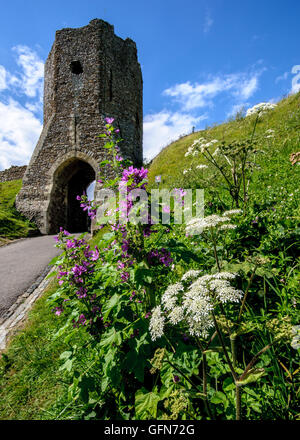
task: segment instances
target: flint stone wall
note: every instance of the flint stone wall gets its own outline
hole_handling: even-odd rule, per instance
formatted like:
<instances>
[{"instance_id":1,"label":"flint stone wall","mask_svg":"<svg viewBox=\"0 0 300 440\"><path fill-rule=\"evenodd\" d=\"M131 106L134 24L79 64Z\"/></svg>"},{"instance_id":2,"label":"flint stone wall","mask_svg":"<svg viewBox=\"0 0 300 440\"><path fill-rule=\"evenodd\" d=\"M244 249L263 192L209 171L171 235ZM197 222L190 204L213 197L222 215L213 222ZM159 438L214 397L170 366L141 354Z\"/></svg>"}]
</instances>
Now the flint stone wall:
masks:
<instances>
[{"instance_id":1,"label":"flint stone wall","mask_svg":"<svg viewBox=\"0 0 300 440\"><path fill-rule=\"evenodd\" d=\"M6 170L0 171L0 182L4 182L9 181L23 179L24 174L27 168L26 164L25 166L12 166Z\"/></svg>"},{"instance_id":2,"label":"flint stone wall","mask_svg":"<svg viewBox=\"0 0 300 440\"><path fill-rule=\"evenodd\" d=\"M98 178L98 163L106 158L106 151L103 147L104 140L96 136L103 132L105 123L104 117L113 117L123 140L121 150L123 157L128 158L138 165L142 164L142 76L135 43L129 39L123 40L115 35L113 26L101 20L94 19L87 26L76 29L64 29L57 31L54 43L45 64L44 97L44 123L41 135L23 179L23 186L16 200L17 209L36 223L42 233L55 233L57 228L53 216L57 215L61 219L67 216L68 208L69 181L78 173L83 174L84 164L90 165L90 179ZM68 175L64 172L68 168Z\"/></svg>"}]
</instances>

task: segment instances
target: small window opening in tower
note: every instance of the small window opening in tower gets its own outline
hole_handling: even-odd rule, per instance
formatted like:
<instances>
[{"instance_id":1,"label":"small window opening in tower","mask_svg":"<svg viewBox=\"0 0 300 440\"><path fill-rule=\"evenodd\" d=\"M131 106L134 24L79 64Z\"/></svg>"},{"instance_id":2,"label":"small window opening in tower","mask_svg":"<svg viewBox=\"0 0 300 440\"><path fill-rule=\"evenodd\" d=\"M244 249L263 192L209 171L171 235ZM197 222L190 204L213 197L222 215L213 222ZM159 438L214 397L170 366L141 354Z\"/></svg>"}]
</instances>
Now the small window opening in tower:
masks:
<instances>
[{"instance_id":1,"label":"small window opening in tower","mask_svg":"<svg viewBox=\"0 0 300 440\"><path fill-rule=\"evenodd\" d=\"M109 98L111 102L113 98L113 90L112 85L113 79L112 70L110 70L109 88Z\"/></svg>"},{"instance_id":2,"label":"small window opening in tower","mask_svg":"<svg viewBox=\"0 0 300 440\"><path fill-rule=\"evenodd\" d=\"M72 61L70 64L70 69L72 73L77 75L83 73L83 69L81 64L80 61Z\"/></svg>"}]
</instances>

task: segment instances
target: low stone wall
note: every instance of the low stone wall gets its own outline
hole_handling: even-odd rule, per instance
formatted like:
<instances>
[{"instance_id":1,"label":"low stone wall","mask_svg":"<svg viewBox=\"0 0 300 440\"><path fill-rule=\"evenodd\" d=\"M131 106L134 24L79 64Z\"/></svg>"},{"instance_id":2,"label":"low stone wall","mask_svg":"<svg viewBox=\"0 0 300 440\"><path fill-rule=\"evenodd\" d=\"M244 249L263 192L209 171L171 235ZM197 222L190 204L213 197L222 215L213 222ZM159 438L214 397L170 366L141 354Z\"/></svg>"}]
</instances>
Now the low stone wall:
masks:
<instances>
[{"instance_id":1,"label":"low stone wall","mask_svg":"<svg viewBox=\"0 0 300 440\"><path fill-rule=\"evenodd\" d=\"M14 180L22 179L26 170L27 166L11 166L10 168L2 171L0 171L0 182L4 182Z\"/></svg>"}]
</instances>

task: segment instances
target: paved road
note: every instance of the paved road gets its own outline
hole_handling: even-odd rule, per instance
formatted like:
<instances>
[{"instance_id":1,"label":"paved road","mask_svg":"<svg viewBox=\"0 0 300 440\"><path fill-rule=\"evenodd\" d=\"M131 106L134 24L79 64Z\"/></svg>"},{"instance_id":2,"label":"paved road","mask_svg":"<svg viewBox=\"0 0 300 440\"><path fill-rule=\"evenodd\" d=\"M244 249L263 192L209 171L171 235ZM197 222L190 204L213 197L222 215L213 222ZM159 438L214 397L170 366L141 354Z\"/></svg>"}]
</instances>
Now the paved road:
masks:
<instances>
[{"instance_id":1,"label":"paved road","mask_svg":"<svg viewBox=\"0 0 300 440\"><path fill-rule=\"evenodd\" d=\"M57 256L61 251L54 246L55 243L54 236L41 236L17 241L5 246L0 247L0 317L4 315L5 313L21 294L25 293L37 280L53 257Z\"/></svg>"}]
</instances>

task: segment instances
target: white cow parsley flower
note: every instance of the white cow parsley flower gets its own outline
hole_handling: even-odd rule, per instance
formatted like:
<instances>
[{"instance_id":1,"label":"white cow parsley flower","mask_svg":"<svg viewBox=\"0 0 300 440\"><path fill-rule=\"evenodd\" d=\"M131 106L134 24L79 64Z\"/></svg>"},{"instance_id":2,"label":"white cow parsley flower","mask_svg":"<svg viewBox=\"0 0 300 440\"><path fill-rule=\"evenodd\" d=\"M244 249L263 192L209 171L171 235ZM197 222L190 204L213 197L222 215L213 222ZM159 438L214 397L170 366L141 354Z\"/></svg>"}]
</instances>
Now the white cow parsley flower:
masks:
<instances>
[{"instance_id":1,"label":"white cow parsley flower","mask_svg":"<svg viewBox=\"0 0 300 440\"><path fill-rule=\"evenodd\" d=\"M164 334L164 330L165 318L162 313L160 304L153 309L152 310L152 316L151 316L149 328L151 336L152 341L153 341L160 337Z\"/></svg>"},{"instance_id":2,"label":"white cow parsley flower","mask_svg":"<svg viewBox=\"0 0 300 440\"><path fill-rule=\"evenodd\" d=\"M238 226L231 224L225 224L220 226L220 230L225 230L234 229Z\"/></svg>"},{"instance_id":3,"label":"white cow parsley flower","mask_svg":"<svg viewBox=\"0 0 300 440\"><path fill-rule=\"evenodd\" d=\"M225 211L222 215L226 217L234 215L237 215L242 213L242 210L240 209L233 209L231 210Z\"/></svg>"},{"instance_id":4,"label":"white cow parsley flower","mask_svg":"<svg viewBox=\"0 0 300 440\"><path fill-rule=\"evenodd\" d=\"M177 299L178 293L184 290L184 288L182 284L178 282L178 283L173 284L168 286L165 292L162 296L162 302L164 306L164 309L168 311L172 309L175 305L177 301Z\"/></svg>"},{"instance_id":5,"label":"white cow parsley flower","mask_svg":"<svg viewBox=\"0 0 300 440\"><path fill-rule=\"evenodd\" d=\"M230 285L230 282L224 279L215 279L210 282L209 287L210 289L216 293L216 297L219 301L223 303L230 302L239 302L243 295L242 291L236 289Z\"/></svg>"},{"instance_id":6,"label":"white cow parsley flower","mask_svg":"<svg viewBox=\"0 0 300 440\"><path fill-rule=\"evenodd\" d=\"M173 308L168 317L169 317L169 321L174 325L176 325L176 324L184 319L184 311L182 307L178 306L177 306Z\"/></svg>"},{"instance_id":7,"label":"white cow parsley flower","mask_svg":"<svg viewBox=\"0 0 300 440\"><path fill-rule=\"evenodd\" d=\"M184 274L181 279L183 281L190 281L190 280L195 278L202 272L199 270L190 270Z\"/></svg>"},{"instance_id":8,"label":"white cow parsley flower","mask_svg":"<svg viewBox=\"0 0 300 440\"><path fill-rule=\"evenodd\" d=\"M218 226L220 224L230 220L229 217L223 216L219 216L215 214L214 214L207 217L199 218L194 218L190 220L187 224L186 231L187 234L201 234L204 229L211 228Z\"/></svg>"},{"instance_id":9,"label":"white cow parsley flower","mask_svg":"<svg viewBox=\"0 0 300 440\"><path fill-rule=\"evenodd\" d=\"M205 338L209 336L209 329L214 327L214 323L211 317L207 316L203 317L202 317L201 321L194 321L191 317L187 318L187 322L189 327L189 332L191 336L195 336Z\"/></svg>"},{"instance_id":10,"label":"white cow parsley flower","mask_svg":"<svg viewBox=\"0 0 300 440\"><path fill-rule=\"evenodd\" d=\"M247 110L246 117L248 116L252 116L253 114L257 114L260 116L266 113L267 111L272 110L278 105L266 102L261 102L263 103L260 103Z\"/></svg>"}]
</instances>

